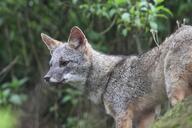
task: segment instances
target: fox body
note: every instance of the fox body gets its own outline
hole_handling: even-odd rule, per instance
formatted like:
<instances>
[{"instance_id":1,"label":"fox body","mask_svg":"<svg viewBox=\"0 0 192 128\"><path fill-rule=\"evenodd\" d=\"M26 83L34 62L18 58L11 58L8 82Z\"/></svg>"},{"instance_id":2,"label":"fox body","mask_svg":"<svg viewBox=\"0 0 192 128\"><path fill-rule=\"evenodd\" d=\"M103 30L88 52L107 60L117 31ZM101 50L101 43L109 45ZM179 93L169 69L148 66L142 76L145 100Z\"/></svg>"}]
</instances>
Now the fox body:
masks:
<instances>
[{"instance_id":1,"label":"fox body","mask_svg":"<svg viewBox=\"0 0 192 128\"><path fill-rule=\"evenodd\" d=\"M68 42L63 43L52 38L44 34L41 34L42 39L47 46L51 53L50 69L43 79L52 84L63 84L67 83L84 92L90 100L97 104L103 104L107 113L113 117L116 123L116 128L130 128L134 127L139 128L147 128L153 121L155 117L155 113L159 105L160 105L169 99L172 105L173 105L187 96L191 94L192 74L192 26L183 26L168 38L158 47L156 47L140 56L115 56L103 54L94 50L88 42L83 32L77 27L72 27L68 41Z\"/></svg>"}]
</instances>

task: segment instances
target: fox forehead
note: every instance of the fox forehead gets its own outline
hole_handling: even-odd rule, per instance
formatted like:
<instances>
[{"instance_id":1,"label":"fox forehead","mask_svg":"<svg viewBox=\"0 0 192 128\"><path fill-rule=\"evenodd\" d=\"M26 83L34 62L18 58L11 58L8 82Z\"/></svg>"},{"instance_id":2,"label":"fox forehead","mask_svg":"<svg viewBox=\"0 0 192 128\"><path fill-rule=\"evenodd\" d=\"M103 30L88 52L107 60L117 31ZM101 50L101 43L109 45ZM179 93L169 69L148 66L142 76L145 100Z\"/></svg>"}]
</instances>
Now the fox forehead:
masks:
<instances>
[{"instance_id":1,"label":"fox forehead","mask_svg":"<svg viewBox=\"0 0 192 128\"><path fill-rule=\"evenodd\" d=\"M68 43L63 43L63 44L57 47L53 52L51 60L50 60L51 62L61 60L59 59L68 60L66 61L70 60L74 61L78 61L83 59L83 53L80 52L70 47Z\"/></svg>"}]
</instances>

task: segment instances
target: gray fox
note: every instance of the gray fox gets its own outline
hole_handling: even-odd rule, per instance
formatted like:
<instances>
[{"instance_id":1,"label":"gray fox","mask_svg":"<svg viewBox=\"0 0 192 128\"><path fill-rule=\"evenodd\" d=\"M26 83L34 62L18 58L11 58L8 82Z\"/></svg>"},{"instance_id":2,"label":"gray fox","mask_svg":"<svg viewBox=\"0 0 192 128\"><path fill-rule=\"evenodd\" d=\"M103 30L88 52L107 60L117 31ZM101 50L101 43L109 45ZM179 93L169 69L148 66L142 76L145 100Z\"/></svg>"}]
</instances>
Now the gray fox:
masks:
<instances>
[{"instance_id":1,"label":"gray fox","mask_svg":"<svg viewBox=\"0 0 192 128\"><path fill-rule=\"evenodd\" d=\"M116 56L103 54L97 51L92 48L83 32L76 26L72 28L67 42L63 43L52 38L42 33L41 36L43 41L51 52L51 59L49 63L50 69L44 78L51 85L58 85L67 83L76 88L84 92L90 100L97 104L102 104L105 109L107 114L111 115L115 119L116 128L148 128L155 118L156 111L161 104L169 100L172 105L174 105L179 101L192 94L192 27L184 25L168 38L158 47L156 47L149 51L139 56Z\"/></svg>"}]
</instances>

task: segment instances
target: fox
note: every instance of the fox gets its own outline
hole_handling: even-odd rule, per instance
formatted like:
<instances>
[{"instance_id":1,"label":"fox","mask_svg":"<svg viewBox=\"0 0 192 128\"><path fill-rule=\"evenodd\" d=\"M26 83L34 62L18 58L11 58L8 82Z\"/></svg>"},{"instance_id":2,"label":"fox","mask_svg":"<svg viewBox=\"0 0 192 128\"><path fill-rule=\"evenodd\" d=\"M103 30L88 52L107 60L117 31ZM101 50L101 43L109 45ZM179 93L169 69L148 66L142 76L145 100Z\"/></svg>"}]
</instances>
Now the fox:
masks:
<instances>
[{"instance_id":1,"label":"fox","mask_svg":"<svg viewBox=\"0 0 192 128\"><path fill-rule=\"evenodd\" d=\"M157 110L159 110L159 106L168 101L174 106L176 104L192 94L192 26L184 25L175 31L175 32L165 39L165 41L158 46L140 55L108 55L94 50L82 30L76 26L72 27L67 42L61 42L43 33L41 35L42 40L50 51L51 57L49 64L50 68L46 75L44 76L44 80L51 85L61 85L68 84L81 91L95 104L101 104L104 108L107 114L111 116L114 119L116 128L149 128L155 119Z\"/></svg>"}]
</instances>

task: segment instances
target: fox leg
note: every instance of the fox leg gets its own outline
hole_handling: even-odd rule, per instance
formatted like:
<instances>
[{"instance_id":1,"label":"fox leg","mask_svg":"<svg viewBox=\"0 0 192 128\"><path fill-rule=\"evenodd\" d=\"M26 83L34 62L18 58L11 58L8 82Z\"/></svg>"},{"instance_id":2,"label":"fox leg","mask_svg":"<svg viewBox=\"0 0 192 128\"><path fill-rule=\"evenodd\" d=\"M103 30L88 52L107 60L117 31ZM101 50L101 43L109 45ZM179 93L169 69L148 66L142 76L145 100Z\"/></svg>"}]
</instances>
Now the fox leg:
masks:
<instances>
[{"instance_id":1,"label":"fox leg","mask_svg":"<svg viewBox=\"0 0 192 128\"><path fill-rule=\"evenodd\" d=\"M190 81L191 77L192 78L191 72L190 72L184 68L182 68L177 66L173 66L171 67L170 65L170 71L169 69L166 73L165 71L165 77L166 89L167 95L172 105L174 105L178 102L183 100L186 97L192 94L192 90L190 84L191 79Z\"/></svg>"},{"instance_id":2,"label":"fox leg","mask_svg":"<svg viewBox=\"0 0 192 128\"><path fill-rule=\"evenodd\" d=\"M149 112L146 113L141 116L138 124L138 128L149 128L151 124L152 124L155 119L155 112L153 111Z\"/></svg>"},{"instance_id":3,"label":"fox leg","mask_svg":"<svg viewBox=\"0 0 192 128\"><path fill-rule=\"evenodd\" d=\"M129 111L125 112L126 113L121 114L117 117L116 118L115 120L116 124L116 128L132 128L133 113L130 109Z\"/></svg>"},{"instance_id":4,"label":"fox leg","mask_svg":"<svg viewBox=\"0 0 192 128\"><path fill-rule=\"evenodd\" d=\"M192 91L191 93L191 89L190 89L187 81L180 80L179 79L176 83L172 84L172 86L167 89L167 91L168 97L170 101L173 106L178 102L181 101L186 97L190 95L191 95Z\"/></svg>"}]
</instances>

